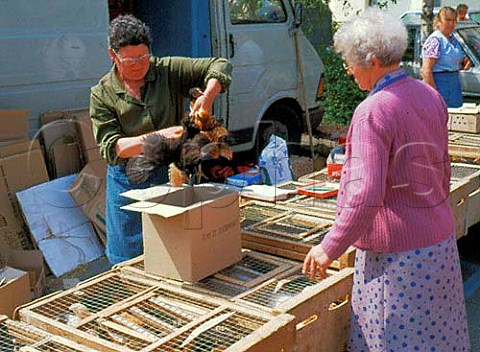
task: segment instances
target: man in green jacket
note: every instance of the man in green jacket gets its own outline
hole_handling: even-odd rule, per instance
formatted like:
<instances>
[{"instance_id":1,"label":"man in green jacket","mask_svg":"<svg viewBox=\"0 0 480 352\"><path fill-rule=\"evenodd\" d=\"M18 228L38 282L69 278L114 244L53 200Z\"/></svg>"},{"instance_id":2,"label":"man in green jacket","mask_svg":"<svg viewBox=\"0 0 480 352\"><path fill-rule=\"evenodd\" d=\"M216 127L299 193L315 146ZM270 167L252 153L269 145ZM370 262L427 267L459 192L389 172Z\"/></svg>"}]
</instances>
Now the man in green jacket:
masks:
<instances>
[{"instance_id":1,"label":"man in green jacket","mask_svg":"<svg viewBox=\"0 0 480 352\"><path fill-rule=\"evenodd\" d=\"M183 129L179 125L184 112L185 102L191 88L200 87L204 92L193 104L192 113L199 111L210 112L215 98L218 94L227 90L231 82L231 64L224 58L207 58L195 59L183 57L169 57L161 58L153 57L150 52L151 40L149 29L143 22L130 15L118 17L112 21L109 30L109 54L114 64L111 70L91 89L90 110L94 134L102 156L108 162L107 171L106 202L106 222L107 240L106 253L111 265L142 255L143 249L140 213L119 209L129 201L119 194L134 188L147 188L153 185L168 182L167 165L154 173L143 183L133 185L125 175L125 166L128 159L142 152L142 145L147 134L156 133L169 138L179 138Z\"/></svg>"}]
</instances>

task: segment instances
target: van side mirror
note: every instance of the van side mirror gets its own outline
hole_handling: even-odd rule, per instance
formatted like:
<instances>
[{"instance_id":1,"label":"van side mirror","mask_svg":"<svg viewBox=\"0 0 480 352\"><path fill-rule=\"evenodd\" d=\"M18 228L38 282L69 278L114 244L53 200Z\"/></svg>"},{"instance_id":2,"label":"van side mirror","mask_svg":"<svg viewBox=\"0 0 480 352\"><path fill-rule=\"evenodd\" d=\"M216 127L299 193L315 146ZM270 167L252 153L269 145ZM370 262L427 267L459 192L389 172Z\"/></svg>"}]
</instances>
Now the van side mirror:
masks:
<instances>
[{"instance_id":1,"label":"van side mirror","mask_svg":"<svg viewBox=\"0 0 480 352\"><path fill-rule=\"evenodd\" d=\"M302 23L302 19L303 7L301 3L296 3L295 5L294 24L296 28L300 27L301 23Z\"/></svg>"}]
</instances>

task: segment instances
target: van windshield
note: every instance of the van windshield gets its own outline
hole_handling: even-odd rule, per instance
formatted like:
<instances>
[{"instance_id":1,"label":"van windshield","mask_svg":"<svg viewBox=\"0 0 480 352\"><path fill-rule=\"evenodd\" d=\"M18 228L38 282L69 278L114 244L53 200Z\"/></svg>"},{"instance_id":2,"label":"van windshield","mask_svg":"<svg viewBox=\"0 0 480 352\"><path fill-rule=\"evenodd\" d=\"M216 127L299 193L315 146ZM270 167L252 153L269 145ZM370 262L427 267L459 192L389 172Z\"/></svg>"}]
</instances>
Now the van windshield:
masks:
<instances>
[{"instance_id":1,"label":"van windshield","mask_svg":"<svg viewBox=\"0 0 480 352\"><path fill-rule=\"evenodd\" d=\"M475 55L478 61L479 60L480 62L480 27L473 27L471 28L465 28L457 29L457 33L460 35L467 45Z\"/></svg>"}]
</instances>

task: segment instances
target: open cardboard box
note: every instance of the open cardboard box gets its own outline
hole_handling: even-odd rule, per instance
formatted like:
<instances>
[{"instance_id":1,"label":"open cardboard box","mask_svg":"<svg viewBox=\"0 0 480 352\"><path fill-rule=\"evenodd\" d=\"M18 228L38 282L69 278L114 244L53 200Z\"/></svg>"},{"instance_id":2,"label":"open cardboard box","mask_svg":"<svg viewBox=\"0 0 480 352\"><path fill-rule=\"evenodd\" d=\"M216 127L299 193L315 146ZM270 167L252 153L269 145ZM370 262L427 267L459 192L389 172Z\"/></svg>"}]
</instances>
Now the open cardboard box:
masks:
<instances>
[{"instance_id":1,"label":"open cardboard box","mask_svg":"<svg viewBox=\"0 0 480 352\"><path fill-rule=\"evenodd\" d=\"M144 190L132 190L122 194L127 197L139 201L122 208L142 213L143 236L146 272L165 277L186 281L198 281L241 260L242 256L239 216L239 208L238 191L224 185L203 184L190 187L155 186Z\"/></svg>"}]
</instances>

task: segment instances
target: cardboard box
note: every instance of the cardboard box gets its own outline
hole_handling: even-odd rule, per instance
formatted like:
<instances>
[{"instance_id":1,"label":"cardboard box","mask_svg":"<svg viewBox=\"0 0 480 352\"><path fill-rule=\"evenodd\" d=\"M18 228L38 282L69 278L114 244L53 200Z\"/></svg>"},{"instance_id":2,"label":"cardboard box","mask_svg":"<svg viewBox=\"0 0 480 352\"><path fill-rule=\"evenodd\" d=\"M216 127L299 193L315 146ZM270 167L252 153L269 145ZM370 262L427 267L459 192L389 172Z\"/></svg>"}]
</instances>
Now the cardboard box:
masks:
<instances>
[{"instance_id":1,"label":"cardboard box","mask_svg":"<svg viewBox=\"0 0 480 352\"><path fill-rule=\"evenodd\" d=\"M69 151L59 149L60 146L78 143L78 138L76 125L76 121L68 111L53 111L40 114L41 128L41 135L42 143L44 148L47 167L49 174L52 179L65 176L62 164L67 162L71 165L77 166L75 170L67 174L75 173L80 171L82 164L79 150L77 149L76 154ZM60 174L56 173L60 170Z\"/></svg>"},{"instance_id":2,"label":"cardboard box","mask_svg":"<svg viewBox=\"0 0 480 352\"><path fill-rule=\"evenodd\" d=\"M82 167L81 161L79 157L80 151L78 143L74 142L75 143L62 144L53 146L52 150L53 162L54 173L56 178L66 176L80 171Z\"/></svg>"},{"instance_id":3,"label":"cardboard box","mask_svg":"<svg viewBox=\"0 0 480 352\"><path fill-rule=\"evenodd\" d=\"M7 266L0 270L0 281L4 280L2 285L0 287L0 314L4 314L13 319L13 314L16 308L17 307L31 301L30 284L28 273L23 271Z\"/></svg>"},{"instance_id":4,"label":"cardboard box","mask_svg":"<svg viewBox=\"0 0 480 352\"><path fill-rule=\"evenodd\" d=\"M2 126L0 130L0 140L4 141L9 140L28 139L29 135L29 110L0 110L0 125Z\"/></svg>"},{"instance_id":5,"label":"cardboard box","mask_svg":"<svg viewBox=\"0 0 480 352\"><path fill-rule=\"evenodd\" d=\"M145 264L146 273L187 281L198 281L241 260L242 256L239 216L239 207L238 192L222 185L202 184L194 187L186 187L174 188L167 186L158 186L143 190L135 190L123 193L125 196L139 201L122 208L142 213L142 218Z\"/></svg>"},{"instance_id":6,"label":"cardboard box","mask_svg":"<svg viewBox=\"0 0 480 352\"><path fill-rule=\"evenodd\" d=\"M28 234L21 210L15 195L16 192L44 182L48 181L48 177L42 153L39 147L38 141L27 141L0 148L0 155L11 155L0 159L0 195L0 233L2 234L3 240L11 249L23 249L25 244L29 244Z\"/></svg>"},{"instance_id":7,"label":"cardboard box","mask_svg":"<svg viewBox=\"0 0 480 352\"><path fill-rule=\"evenodd\" d=\"M85 109L74 114L78 136L82 154L86 164L92 161L102 160L101 159L100 151L93 134L92 125L88 109Z\"/></svg>"},{"instance_id":8,"label":"cardboard box","mask_svg":"<svg viewBox=\"0 0 480 352\"><path fill-rule=\"evenodd\" d=\"M29 276L32 298L38 298L42 296L46 287L46 277L42 251L38 250L13 250L5 255L7 265L13 268L28 272Z\"/></svg>"},{"instance_id":9,"label":"cardboard box","mask_svg":"<svg viewBox=\"0 0 480 352\"><path fill-rule=\"evenodd\" d=\"M75 180L70 189L70 193L72 197L92 223L98 228L105 233L106 232L105 211L106 168L108 166L104 160L98 160L100 161L90 162L84 167Z\"/></svg>"}]
</instances>

